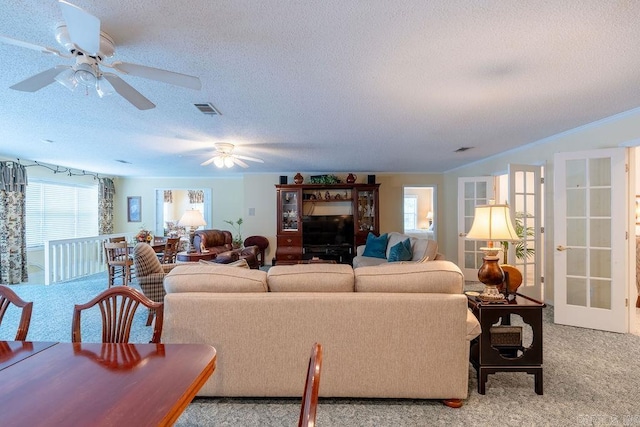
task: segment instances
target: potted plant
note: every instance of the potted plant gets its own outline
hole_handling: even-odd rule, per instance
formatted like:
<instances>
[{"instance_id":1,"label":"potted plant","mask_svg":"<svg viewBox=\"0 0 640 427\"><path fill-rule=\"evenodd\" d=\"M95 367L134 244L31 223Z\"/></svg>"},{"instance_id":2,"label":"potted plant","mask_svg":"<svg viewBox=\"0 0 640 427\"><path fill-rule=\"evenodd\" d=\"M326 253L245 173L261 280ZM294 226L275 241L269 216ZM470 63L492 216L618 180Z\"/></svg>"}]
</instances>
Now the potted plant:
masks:
<instances>
[{"instance_id":1,"label":"potted plant","mask_svg":"<svg viewBox=\"0 0 640 427\"><path fill-rule=\"evenodd\" d=\"M534 227L525 227L523 219L528 215L522 212L516 212L515 217L515 229L516 233L521 240L515 243L515 255L517 259L526 259L532 257L535 253L535 249L530 247L526 247L524 241L525 237L529 237L534 235ZM509 242L503 240L502 244L504 256L504 264L508 264L507 257L509 246Z\"/></svg>"},{"instance_id":2,"label":"potted plant","mask_svg":"<svg viewBox=\"0 0 640 427\"><path fill-rule=\"evenodd\" d=\"M244 220L240 217L235 223L231 220L224 220L224 222L232 226L232 228L236 231L236 235L233 237L232 244L233 248L237 249L241 247L243 243L241 232L241 226Z\"/></svg>"}]
</instances>

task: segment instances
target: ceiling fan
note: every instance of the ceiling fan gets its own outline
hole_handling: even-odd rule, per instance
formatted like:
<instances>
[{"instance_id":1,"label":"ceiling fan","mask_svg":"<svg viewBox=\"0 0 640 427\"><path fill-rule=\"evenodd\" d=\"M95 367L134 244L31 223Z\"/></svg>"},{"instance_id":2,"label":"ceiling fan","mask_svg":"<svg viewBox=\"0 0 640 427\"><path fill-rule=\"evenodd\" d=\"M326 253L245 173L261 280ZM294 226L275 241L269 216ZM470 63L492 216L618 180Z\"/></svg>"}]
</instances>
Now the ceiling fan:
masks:
<instances>
[{"instance_id":1,"label":"ceiling fan","mask_svg":"<svg viewBox=\"0 0 640 427\"><path fill-rule=\"evenodd\" d=\"M244 168L249 168L248 164L242 160L264 163L263 160L255 158L234 154L233 155L234 144L219 142L214 144L216 151L213 157L201 164L201 166L206 166L212 163L219 168L225 167L230 168L236 164Z\"/></svg>"},{"instance_id":2,"label":"ceiling fan","mask_svg":"<svg viewBox=\"0 0 640 427\"><path fill-rule=\"evenodd\" d=\"M102 72L100 66L107 67L123 74L128 74L197 90L201 89L201 83L198 77L131 63L117 61L109 64L102 61L115 53L115 44L112 38L100 29L100 20L86 11L63 0L58 0L66 25L59 25L56 30L56 39L69 53L62 53L54 48L41 46L0 35L0 41L10 44L66 58L75 59L75 65L58 65L33 76L12 86L11 89L28 92L34 92L57 81L72 90L79 86L87 91L94 88L100 97L116 92L140 110L146 110L156 107L153 103L114 73Z\"/></svg>"}]
</instances>

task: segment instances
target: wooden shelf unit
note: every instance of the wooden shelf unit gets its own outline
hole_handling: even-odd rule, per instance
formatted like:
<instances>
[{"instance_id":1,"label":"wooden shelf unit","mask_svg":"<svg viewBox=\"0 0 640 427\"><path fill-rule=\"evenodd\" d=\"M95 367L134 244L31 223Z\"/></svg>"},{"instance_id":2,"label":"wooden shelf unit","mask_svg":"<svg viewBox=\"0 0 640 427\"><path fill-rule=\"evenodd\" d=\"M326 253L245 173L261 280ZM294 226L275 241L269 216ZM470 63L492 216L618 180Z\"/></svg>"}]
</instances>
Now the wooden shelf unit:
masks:
<instances>
[{"instance_id":1,"label":"wooden shelf unit","mask_svg":"<svg viewBox=\"0 0 640 427\"><path fill-rule=\"evenodd\" d=\"M276 185L277 205L277 246L275 260L276 264L294 264L306 258L305 246L314 246L314 242L303 242L303 216L328 215L347 215L353 217L354 230L353 245L349 250L354 255L356 247L365 243L369 232L379 235L379 184L337 184L333 185L311 184L291 184L287 185Z\"/></svg>"}]
</instances>

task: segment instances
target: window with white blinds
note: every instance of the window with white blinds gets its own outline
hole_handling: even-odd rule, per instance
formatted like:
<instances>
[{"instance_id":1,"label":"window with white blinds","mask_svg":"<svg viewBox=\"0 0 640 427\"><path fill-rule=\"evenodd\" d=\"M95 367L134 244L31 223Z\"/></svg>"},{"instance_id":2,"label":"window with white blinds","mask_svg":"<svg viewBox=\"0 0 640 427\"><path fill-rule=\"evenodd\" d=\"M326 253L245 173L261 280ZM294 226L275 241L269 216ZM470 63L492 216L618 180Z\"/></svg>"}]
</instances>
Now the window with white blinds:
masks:
<instances>
[{"instance_id":1,"label":"window with white blinds","mask_svg":"<svg viewBox=\"0 0 640 427\"><path fill-rule=\"evenodd\" d=\"M77 186L29 180L26 193L26 242L28 247L42 246L48 240L88 237L98 235L98 186Z\"/></svg>"},{"instance_id":2,"label":"window with white blinds","mask_svg":"<svg viewBox=\"0 0 640 427\"><path fill-rule=\"evenodd\" d=\"M417 215L418 209L417 196L411 195L404 195L404 230L413 230L417 229Z\"/></svg>"}]
</instances>

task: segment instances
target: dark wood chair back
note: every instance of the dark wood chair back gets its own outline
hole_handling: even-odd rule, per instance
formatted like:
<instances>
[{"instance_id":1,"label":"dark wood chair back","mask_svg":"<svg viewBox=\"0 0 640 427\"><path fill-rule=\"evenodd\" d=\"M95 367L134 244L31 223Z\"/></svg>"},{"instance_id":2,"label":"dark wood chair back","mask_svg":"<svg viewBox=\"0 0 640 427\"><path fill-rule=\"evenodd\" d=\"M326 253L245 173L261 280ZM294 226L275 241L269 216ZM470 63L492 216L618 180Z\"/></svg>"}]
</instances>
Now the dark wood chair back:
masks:
<instances>
[{"instance_id":1,"label":"dark wood chair back","mask_svg":"<svg viewBox=\"0 0 640 427\"><path fill-rule=\"evenodd\" d=\"M154 302L148 298L141 292L133 288L121 286L107 289L90 301L84 304L78 304L74 306L72 325L72 342L81 342L81 312L96 305L100 308L102 319L102 343L125 343L129 342L131 327L136 310L140 304L155 311L155 323L151 343L160 343L163 321L163 302Z\"/></svg>"},{"instance_id":2,"label":"dark wood chair back","mask_svg":"<svg viewBox=\"0 0 640 427\"><path fill-rule=\"evenodd\" d=\"M167 238L165 244L162 256L161 263L166 264L171 264L176 262L176 256L179 248L180 238Z\"/></svg>"},{"instance_id":3,"label":"dark wood chair back","mask_svg":"<svg viewBox=\"0 0 640 427\"><path fill-rule=\"evenodd\" d=\"M1 324L9 304L13 304L17 307L21 308L22 312L20 321L15 339L17 341L25 341L27 336L31 318L33 303L24 301L10 288L0 284L0 324Z\"/></svg>"},{"instance_id":4,"label":"dark wood chair back","mask_svg":"<svg viewBox=\"0 0 640 427\"><path fill-rule=\"evenodd\" d=\"M298 426L301 427L310 427L315 425L321 369L322 363L322 347L319 343L315 343L312 348L311 356L310 356L305 385Z\"/></svg>"}]
</instances>

